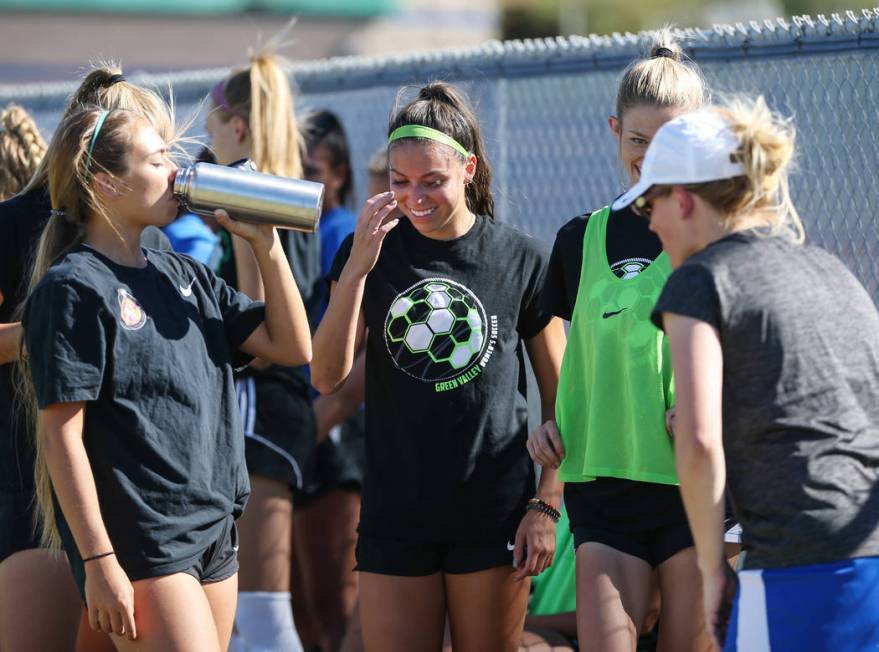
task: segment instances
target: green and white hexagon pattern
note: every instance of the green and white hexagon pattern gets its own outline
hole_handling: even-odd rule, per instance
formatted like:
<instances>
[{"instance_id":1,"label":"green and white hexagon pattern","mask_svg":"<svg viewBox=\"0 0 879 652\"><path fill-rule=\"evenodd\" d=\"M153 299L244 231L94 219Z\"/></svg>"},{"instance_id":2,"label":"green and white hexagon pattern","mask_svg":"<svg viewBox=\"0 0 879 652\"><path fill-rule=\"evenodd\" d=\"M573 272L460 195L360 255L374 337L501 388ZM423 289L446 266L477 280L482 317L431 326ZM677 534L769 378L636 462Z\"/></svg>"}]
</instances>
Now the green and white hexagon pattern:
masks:
<instances>
[{"instance_id":1,"label":"green and white hexagon pattern","mask_svg":"<svg viewBox=\"0 0 879 652\"><path fill-rule=\"evenodd\" d=\"M483 306L475 294L466 287L448 279L431 278L421 281L398 295L391 304L385 323L384 335L388 352L398 368L410 375L426 382L447 380L465 371L478 361L487 343L487 322Z\"/></svg>"}]
</instances>

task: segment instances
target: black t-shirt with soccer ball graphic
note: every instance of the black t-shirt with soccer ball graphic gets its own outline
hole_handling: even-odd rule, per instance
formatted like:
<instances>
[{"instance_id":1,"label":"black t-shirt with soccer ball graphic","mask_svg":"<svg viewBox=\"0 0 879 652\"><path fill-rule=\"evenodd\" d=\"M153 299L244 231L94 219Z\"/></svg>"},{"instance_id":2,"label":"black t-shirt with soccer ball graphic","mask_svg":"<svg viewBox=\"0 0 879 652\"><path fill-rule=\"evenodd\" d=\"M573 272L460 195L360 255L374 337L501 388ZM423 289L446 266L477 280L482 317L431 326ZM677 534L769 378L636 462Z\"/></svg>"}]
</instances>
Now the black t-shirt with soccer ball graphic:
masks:
<instances>
[{"instance_id":1,"label":"black t-shirt with soccer ball graphic","mask_svg":"<svg viewBox=\"0 0 879 652\"><path fill-rule=\"evenodd\" d=\"M101 512L119 562L132 580L185 570L216 540L230 515L239 515L250 492L244 459L244 440L233 383L233 366L248 360L237 349L264 320L264 307L232 289L202 264L182 254L148 249L146 268L120 266L88 246L80 245L53 265L27 300L23 322L31 372L39 405L85 401L84 441L97 489ZM67 528L60 529L75 572L81 571L81 560Z\"/></svg>"},{"instance_id":2,"label":"black t-shirt with soccer ball graphic","mask_svg":"<svg viewBox=\"0 0 879 652\"><path fill-rule=\"evenodd\" d=\"M359 533L373 537L407 541L444 542L507 540L514 532L534 491L534 472L526 451L527 413L523 341L540 333L551 318L539 305L539 294L545 272L546 254L539 242L509 227L480 216L467 234L451 241L437 241L420 235L405 218L386 236L378 262L367 277L362 307L368 331L366 367L366 466ZM351 236L341 246L330 276L338 281L354 242Z\"/></svg>"}]
</instances>

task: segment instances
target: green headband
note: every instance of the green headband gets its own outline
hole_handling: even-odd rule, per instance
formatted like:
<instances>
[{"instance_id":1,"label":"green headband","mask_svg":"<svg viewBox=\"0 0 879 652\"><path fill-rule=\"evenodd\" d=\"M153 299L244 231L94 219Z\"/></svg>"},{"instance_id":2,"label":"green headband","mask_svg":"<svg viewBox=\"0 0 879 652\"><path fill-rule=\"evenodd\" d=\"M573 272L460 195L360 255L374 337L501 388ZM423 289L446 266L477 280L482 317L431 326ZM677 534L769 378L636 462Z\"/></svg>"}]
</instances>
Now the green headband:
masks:
<instances>
[{"instance_id":1,"label":"green headband","mask_svg":"<svg viewBox=\"0 0 879 652\"><path fill-rule=\"evenodd\" d=\"M470 152L454 139L442 132L426 126L410 124L398 128L391 133L388 140L389 144L396 140L404 138L424 138L436 141L442 143L451 147L466 158L470 157Z\"/></svg>"},{"instance_id":2,"label":"green headband","mask_svg":"<svg viewBox=\"0 0 879 652\"><path fill-rule=\"evenodd\" d=\"M86 172L89 171L91 164L93 151L100 131L110 111L104 110L97 119L92 137L89 145L85 167Z\"/></svg>"}]
</instances>

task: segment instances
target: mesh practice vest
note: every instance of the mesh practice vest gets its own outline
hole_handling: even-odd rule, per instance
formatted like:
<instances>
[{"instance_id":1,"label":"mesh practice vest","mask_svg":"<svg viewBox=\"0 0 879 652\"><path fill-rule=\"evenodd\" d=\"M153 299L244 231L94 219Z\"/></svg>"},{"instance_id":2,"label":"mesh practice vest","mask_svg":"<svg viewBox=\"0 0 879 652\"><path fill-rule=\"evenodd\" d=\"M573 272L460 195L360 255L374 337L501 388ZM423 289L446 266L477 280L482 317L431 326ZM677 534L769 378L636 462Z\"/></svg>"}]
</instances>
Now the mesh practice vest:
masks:
<instances>
[{"instance_id":1,"label":"mesh practice vest","mask_svg":"<svg viewBox=\"0 0 879 652\"><path fill-rule=\"evenodd\" d=\"M675 401L670 351L664 334L651 323L650 314L671 271L667 255L663 252L645 269L634 277L623 279L616 276L609 266L606 251L606 229L611 210L607 207L592 214L587 222L579 287L562 365L556 404L556 419L566 452L560 471L560 480L567 482L586 482L602 476L677 485L672 441L665 430L665 412Z\"/></svg>"}]
</instances>

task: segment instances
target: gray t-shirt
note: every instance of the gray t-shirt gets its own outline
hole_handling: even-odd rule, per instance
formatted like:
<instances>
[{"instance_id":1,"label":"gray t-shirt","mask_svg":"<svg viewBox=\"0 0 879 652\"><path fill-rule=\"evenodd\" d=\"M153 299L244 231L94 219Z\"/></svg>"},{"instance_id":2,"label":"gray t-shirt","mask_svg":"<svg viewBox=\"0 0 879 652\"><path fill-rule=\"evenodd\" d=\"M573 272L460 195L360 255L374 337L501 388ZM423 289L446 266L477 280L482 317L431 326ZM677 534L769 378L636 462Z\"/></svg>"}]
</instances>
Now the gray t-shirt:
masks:
<instances>
[{"instance_id":1,"label":"gray t-shirt","mask_svg":"<svg viewBox=\"0 0 879 652\"><path fill-rule=\"evenodd\" d=\"M770 568L828 562L879 554L879 313L865 290L837 258L813 246L798 246L781 237L762 237L751 230L723 238L691 257L671 275L653 313L653 321L661 327L662 313L674 313L707 322L718 330L723 354L723 435L728 478L727 485L748 546L746 568Z\"/></svg>"}]
</instances>

